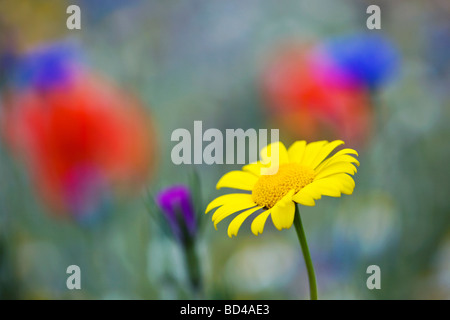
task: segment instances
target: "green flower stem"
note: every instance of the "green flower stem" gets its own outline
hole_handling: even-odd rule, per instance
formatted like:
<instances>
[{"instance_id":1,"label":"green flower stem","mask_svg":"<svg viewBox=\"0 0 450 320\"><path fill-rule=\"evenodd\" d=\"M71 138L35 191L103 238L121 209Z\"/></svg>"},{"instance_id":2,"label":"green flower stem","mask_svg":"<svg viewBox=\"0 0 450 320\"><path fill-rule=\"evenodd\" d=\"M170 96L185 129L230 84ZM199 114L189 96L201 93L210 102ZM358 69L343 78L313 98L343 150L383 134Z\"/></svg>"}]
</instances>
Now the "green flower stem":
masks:
<instances>
[{"instance_id":1,"label":"green flower stem","mask_svg":"<svg viewBox=\"0 0 450 320\"><path fill-rule=\"evenodd\" d=\"M317 288L314 269L313 265L309 251L307 242L301 219L300 213L297 205L295 205L295 211L294 224L296 231L302 250L307 270L309 280L310 292L310 300L318 300L317 292Z\"/></svg>"},{"instance_id":2,"label":"green flower stem","mask_svg":"<svg viewBox=\"0 0 450 320\"><path fill-rule=\"evenodd\" d=\"M192 287L194 294L197 298L200 298L202 294L202 286L200 266L197 253L194 239L190 238L184 243L184 249L187 268L189 277Z\"/></svg>"}]
</instances>

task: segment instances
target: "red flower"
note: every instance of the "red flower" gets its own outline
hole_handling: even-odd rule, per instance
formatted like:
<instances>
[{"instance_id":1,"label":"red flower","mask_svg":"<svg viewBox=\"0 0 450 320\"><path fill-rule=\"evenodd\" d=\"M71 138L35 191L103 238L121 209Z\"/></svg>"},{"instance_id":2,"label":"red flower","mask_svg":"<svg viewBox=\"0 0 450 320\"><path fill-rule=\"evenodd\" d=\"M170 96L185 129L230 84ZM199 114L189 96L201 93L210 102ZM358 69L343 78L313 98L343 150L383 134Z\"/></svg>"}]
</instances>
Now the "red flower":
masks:
<instances>
[{"instance_id":1,"label":"red flower","mask_svg":"<svg viewBox=\"0 0 450 320\"><path fill-rule=\"evenodd\" d=\"M283 49L271 59L264 70L262 77L262 92L271 116L275 123L285 129L296 139L316 140L323 139L331 140L338 139L348 141L352 144L358 144L363 141L370 130L371 111L368 93L365 88L344 73L329 60L327 56L313 48L305 47L291 46Z\"/></svg>"},{"instance_id":2,"label":"red flower","mask_svg":"<svg viewBox=\"0 0 450 320\"><path fill-rule=\"evenodd\" d=\"M70 85L45 91L29 90L12 94L5 104L3 123L7 140L14 150L25 160L39 191L50 206L58 212L68 212L80 216L90 213L101 197L110 192L113 187L123 188L140 184L149 176L154 159L155 143L149 118L136 101L99 79L83 75Z\"/></svg>"}]
</instances>

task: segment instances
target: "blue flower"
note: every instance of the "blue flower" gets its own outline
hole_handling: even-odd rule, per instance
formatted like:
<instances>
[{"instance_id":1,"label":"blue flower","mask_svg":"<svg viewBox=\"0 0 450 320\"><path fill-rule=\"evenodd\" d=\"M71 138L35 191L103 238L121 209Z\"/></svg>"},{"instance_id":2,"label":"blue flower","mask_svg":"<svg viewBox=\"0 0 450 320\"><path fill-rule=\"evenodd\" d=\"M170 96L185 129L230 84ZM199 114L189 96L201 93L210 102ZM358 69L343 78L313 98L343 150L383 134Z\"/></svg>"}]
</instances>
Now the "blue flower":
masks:
<instances>
[{"instance_id":1,"label":"blue flower","mask_svg":"<svg viewBox=\"0 0 450 320\"><path fill-rule=\"evenodd\" d=\"M391 41L387 38L380 34L366 33L360 33L333 38L324 43L324 49L337 65L341 68L357 81L360 81L371 89L377 89L385 84L395 76L399 68L400 57L397 49Z\"/></svg>"},{"instance_id":2,"label":"blue flower","mask_svg":"<svg viewBox=\"0 0 450 320\"><path fill-rule=\"evenodd\" d=\"M20 88L32 87L41 90L49 89L70 83L75 75L79 58L77 47L71 42L64 41L43 45L19 57L16 62L13 69L13 84Z\"/></svg>"}]
</instances>

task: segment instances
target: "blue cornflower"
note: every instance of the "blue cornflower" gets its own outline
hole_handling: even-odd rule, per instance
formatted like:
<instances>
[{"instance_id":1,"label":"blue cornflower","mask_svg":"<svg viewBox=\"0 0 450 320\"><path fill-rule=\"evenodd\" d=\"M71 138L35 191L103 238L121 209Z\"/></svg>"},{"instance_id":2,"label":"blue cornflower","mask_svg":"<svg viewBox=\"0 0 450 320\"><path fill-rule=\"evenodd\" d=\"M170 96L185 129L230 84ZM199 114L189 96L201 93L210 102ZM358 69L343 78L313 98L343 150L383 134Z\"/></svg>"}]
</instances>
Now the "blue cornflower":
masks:
<instances>
[{"instance_id":1,"label":"blue cornflower","mask_svg":"<svg viewBox=\"0 0 450 320\"><path fill-rule=\"evenodd\" d=\"M79 51L74 43L65 41L47 44L38 47L17 58L13 68L13 76L12 76L14 87L23 88L32 87L39 90L44 90L53 88L57 86L63 86L69 84L73 79L79 66Z\"/></svg>"},{"instance_id":2,"label":"blue cornflower","mask_svg":"<svg viewBox=\"0 0 450 320\"><path fill-rule=\"evenodd\" d=\"M348 35L333 38L324 43L323 48L339 67L357 81L361 82L371 89L377 89L393 78L398 71L400 60L399 52L393 43L386 37L381 34L362 33Z\"/></svg>"}]
</instances>

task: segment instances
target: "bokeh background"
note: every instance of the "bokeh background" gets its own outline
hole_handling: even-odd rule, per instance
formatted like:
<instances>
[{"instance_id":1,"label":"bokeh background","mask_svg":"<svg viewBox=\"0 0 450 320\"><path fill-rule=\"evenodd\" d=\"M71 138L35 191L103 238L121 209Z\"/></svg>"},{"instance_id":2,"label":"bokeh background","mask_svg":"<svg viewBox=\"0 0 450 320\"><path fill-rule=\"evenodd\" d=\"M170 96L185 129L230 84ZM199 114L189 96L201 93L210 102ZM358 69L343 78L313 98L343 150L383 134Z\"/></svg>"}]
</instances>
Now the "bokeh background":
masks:
<instances>
[{"instance_id":1,"label":"bokeh background","mask_svg":"<svg viewBox=\"0 0 450 320\"><path fill-rule=\"evenodd\" d=\"M215 231L209 215L203 214L206 203L223 192L214 189L219 177L240 165L174 165L171 160L171 131L181 127L193 132L193 121L202 120L204 129L280 128L280 139L288 145L295 140L344 139L347 146L358 150L361 164L355 177L356 187L353 195L319 200L316 206L300 208L318 280L319 299L450 299L450 125L450 2L442 1L232 0L228 1L48 0L0 1L0 248L0 299L307 299L309 283L294 229L277 231L269 221L263 234L255 238L247 221L236 238L227 238L227 222L221 222ZM191 235L200 279L192 286L185 251L192 247L167 223L165 213L152 200L161 189L182 183L197 196L192 199L197 225ZM81 268L81 290L66 289L66 268L73 263ZM67 7L72 3L81 6L81 30L66 29ZM366 29L367 9L372 3L381 6L381 30ZM374 264L381 268L381 290L368 290L366 268Z\"/></svg>"}]
</instances>

